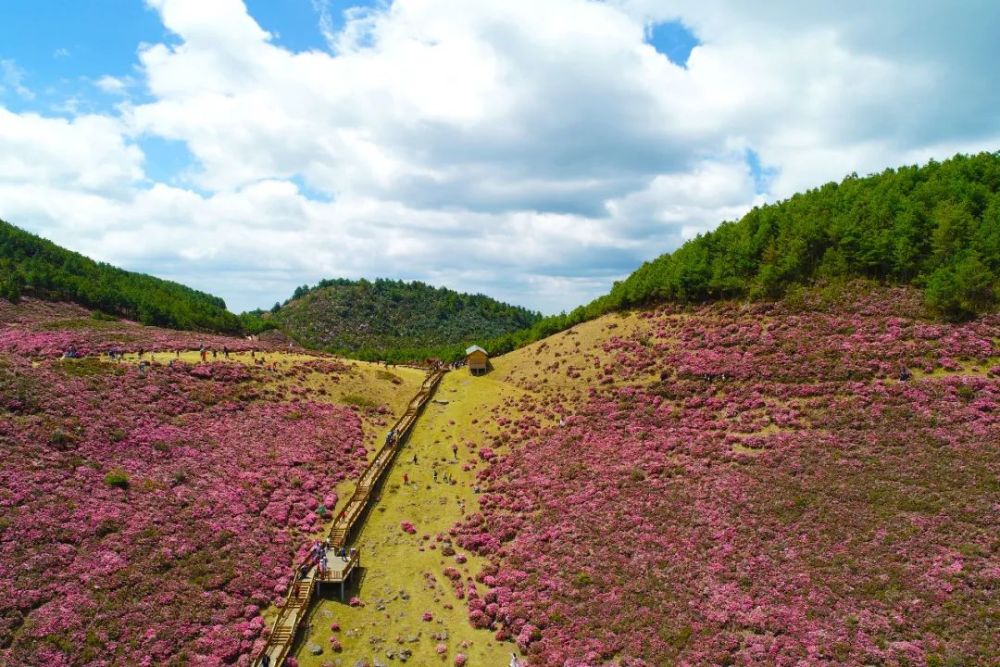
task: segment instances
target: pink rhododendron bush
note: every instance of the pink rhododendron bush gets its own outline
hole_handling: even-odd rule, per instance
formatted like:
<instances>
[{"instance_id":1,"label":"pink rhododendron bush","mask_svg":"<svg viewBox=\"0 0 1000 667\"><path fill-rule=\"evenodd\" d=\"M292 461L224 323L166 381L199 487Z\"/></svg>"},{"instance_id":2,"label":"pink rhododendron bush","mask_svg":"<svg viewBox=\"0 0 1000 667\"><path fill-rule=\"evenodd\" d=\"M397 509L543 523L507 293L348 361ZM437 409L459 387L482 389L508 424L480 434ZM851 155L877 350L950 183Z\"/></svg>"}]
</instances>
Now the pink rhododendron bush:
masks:
<instances>
[{"instance_id":1,"label":"pink rhododendron bush","mask_svg":"<svg viewBox=\"0 0 1000 667\"><path fill-rule=\"evenodd\" d=\"M320 503L335 503L334 484L360 472L366 462L359 416L345 408L302 400L262 402L255 398L264 369L228 363L156 365L141 370L136 364L108 364L95 359L34 361L14 353L0 357L0 665L120 664L124 665L227 664L246 662L264 627L259 611L285 593L293 560L308 534L321 526Z\"/></svg>"},{"instance_id":2,"label":"pink rhododendron bush","mask_svg":"<svg viewBox=\"0 0 1000 667\"><path fill-rule=\"evenodd\" d=\"M1000 575L1000 380L996 373L1000 320L995 316L956 326L921 319L919 303L905 290L883 290L860 295L850 304L715 305L690 311L666 309L647 314L639 331L610 338L592 361L600 376L584 405L565 404L559 390L536 386L536 393L495 413L508 428L495 445L510 445L480 471L481 509L454 529L460 545L489 557L491 564L466 591L471 623L517 643L534 665L996 665ZM563 426L542 427L556 415L564 415Z\"/></svg>"}]
</instances>

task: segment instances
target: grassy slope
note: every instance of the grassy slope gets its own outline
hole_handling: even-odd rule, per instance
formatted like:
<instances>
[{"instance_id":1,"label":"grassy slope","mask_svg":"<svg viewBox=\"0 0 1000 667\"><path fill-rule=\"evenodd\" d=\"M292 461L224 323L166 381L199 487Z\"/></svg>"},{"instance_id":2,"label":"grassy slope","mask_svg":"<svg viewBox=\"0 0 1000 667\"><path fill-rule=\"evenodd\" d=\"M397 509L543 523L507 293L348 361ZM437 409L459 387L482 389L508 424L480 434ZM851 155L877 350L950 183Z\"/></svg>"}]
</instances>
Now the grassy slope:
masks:
<instances>
[{"instance_id":1,"label":"grassy slope","mask_svg":"<svg viewBox=\"0 0 1000 667\"><path fill-rule=\"evenodd\" d=\"M469 557L465 565L441 554L439 542L436 549L425 548L467 513L476 511L475 470L463 470L463 464L481 464L469 443L479 443L497 431L487 416L492 407L507 398L523 395L522 391L491 376L475 378L462 371L448 374L424 413L386 480L380 501L370 515L358 539L365 568L363 582L349 593L363 599L365 607L349 607L331 595L313 610L311 632L299 643L298 659L303 667L322 666L330 659L329 640L332 634L341 640L345 665L360 659L384 659L386 650L405 648L414 652L411 663L423 665L437 660L436 645L445 643L449 660L464 652L472 665L505 665L513 646L494 641L490 631L476 630L468 623L464 600L457 599L443 571L448 566L459 568L464 581L481 571L483 560L458 549ZM418 531L413 536L402 532L400 521L411 521ZM305 649L312 642L324 647L324 655L312 656ZM458 463L453 458L451 444L459 444ZM453 485L443 483L445 472L458 481ZM424 622L421 615L429 610L434 621ZM331 632L332 621L340 624L340 632ZM447 640L432 638L446 630ZM406 591L411 598L403 601L399 591ZM438 470L438 483L433 482L433 470ZM403 485L404 474L411 483ZM427 585L433 577L434 589Z\"/></svg>"}]
</instances>

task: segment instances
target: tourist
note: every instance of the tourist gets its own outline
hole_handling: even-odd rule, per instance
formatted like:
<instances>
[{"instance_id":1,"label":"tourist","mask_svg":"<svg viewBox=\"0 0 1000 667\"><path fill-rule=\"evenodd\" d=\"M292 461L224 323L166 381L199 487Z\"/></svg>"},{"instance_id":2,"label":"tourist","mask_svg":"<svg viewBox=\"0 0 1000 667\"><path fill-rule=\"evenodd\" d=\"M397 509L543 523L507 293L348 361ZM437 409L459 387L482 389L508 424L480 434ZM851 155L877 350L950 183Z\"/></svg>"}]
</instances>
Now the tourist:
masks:
<instances>
[{"instance_id":1,"label":"tourist","mask_svg":"<svg viewBox=\"0 0 1000 667\"><path fill-rule=\"evenodd\" d=\"M270 667L271 663L270 656L265 652L262 656L260 661L261 667Z\"/></svg>"},{"instance_id":2,"label":"tourist","mask_svg":"<svg viewBox=\"0 0 1000 667\"><path fill-rule=\"evenodd\" d=\"M228 359L229 357L229 351L228 346L224 346L223 349L223 353L225 358Z\"/></svg>"},{"instance_id":3,"label":"tourist","mask_svg":"<svg viewBox=\"0 0 1000 667\"><path fill-rule=\"evenodd\" d=\"M395 433L394 429L390 429L386 437L385 443L388 447L392 445L395 438Z\"/></svg>"},{"instance_id":4,"label":"tourist","mask_svg":"<svg viewBox=\"0 0 1000 667\"><path fill-rule=\"evenodd\" d=\"M434 470L433 471L433 480L436 484L438 480L438 473L436 469Z\"/></svg>"},{"instance_id":5,"label":"tourist","mask_svg":"<svg viewBox=\"0 0 1000 667\"><path fill-rule=\"evenodd\" d=\"M403 479L403 483L404 485L408 485L409 483L409 479L407 474L405 473L404 472Z\"/></svg>"},{"instance_id":6,"label":"tourist","mask_svg":"<svg viewBox=\"0 0 1000 667\"><path fill-rule=\"evenodd\" d=\"M453 453L453 457L456 462L458 459L457 455L458 449L458 445L454 443L453 443L451 448Z\"/></svg>"}]
</instances>

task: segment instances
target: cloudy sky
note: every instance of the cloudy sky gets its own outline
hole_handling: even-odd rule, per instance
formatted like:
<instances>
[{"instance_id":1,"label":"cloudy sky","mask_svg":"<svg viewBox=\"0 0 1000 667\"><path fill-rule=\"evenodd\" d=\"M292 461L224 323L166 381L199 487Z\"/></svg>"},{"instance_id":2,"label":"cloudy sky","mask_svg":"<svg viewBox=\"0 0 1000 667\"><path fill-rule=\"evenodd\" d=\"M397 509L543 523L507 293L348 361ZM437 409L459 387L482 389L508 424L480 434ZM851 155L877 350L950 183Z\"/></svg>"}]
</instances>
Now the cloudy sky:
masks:
<instances>
[{"instance_id":1,"label":"cloudy sky","mask_svg":"<svg viewBox=\"0 0 1000 667\"><path fill-rule=\"evenodd\" d=\"M403 0L362 3L327 0L14 0L0 6L0 218L95 258L179 281L222 296L237 311L285 300L295 286L328 277L409 278L490 295L552 313L601 294L637 265L752 207L844 176L966 152L1000 149L1000 3L993 0L841 2L693 0Z\"/></svg>"}]
</instances>

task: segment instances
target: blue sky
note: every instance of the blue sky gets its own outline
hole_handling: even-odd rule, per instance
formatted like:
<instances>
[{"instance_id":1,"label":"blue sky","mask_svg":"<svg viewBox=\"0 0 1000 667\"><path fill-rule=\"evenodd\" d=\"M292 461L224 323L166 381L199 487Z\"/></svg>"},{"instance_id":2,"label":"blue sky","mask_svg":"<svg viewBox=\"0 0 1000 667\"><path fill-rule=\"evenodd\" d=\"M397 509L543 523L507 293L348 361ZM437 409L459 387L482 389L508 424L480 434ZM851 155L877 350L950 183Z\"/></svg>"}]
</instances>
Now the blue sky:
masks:
<instances>
[{"instance_id":1,"label":"blue sky","mask_svg":"<svg viewBox=\"0 0 1000 667\"><path fill-rule=\"evenodd\" d=\"M285 299L296 286L330 277L399 277L485 293L548 312L569 309L606 291L637 265L752 207L849 174L1000 147L1000 88L991 85L1000 56L1000 4L972 0L951 7L931 1L870 3L852 0L830 7L779 0L755 8L732 0L711 2L640 0L403 0L363 3L322 0L42 0L2 4L0 16L0 217L95 258L180 281L220 295L237 311Z\"/></svg>"}]
</instances>

